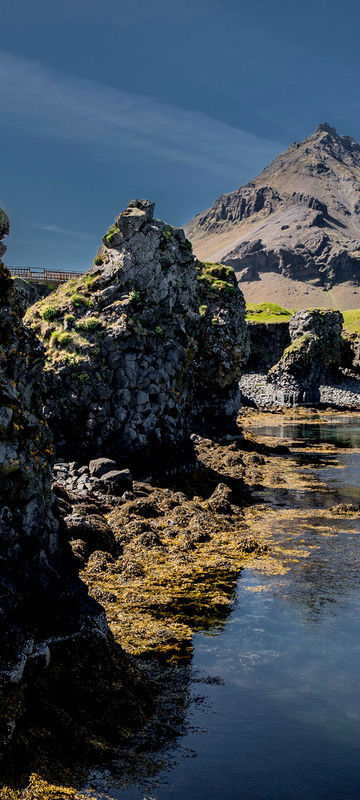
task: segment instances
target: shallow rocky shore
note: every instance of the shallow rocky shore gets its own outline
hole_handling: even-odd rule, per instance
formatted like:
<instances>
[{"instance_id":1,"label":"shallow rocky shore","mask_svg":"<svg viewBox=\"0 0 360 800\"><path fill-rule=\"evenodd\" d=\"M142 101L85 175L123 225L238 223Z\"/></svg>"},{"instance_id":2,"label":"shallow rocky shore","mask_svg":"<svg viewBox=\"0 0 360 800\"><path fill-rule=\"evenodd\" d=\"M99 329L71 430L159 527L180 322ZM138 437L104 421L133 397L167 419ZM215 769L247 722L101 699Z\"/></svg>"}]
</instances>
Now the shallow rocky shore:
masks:
<instances>
[{"instance_id":1,"label":"shallow rocky shore","mask_svg":"<svg viewBox=\"0 0 360 800\"><path fill-rule=\"evenodd\" d=\"M319 387L320 393L320 404L337 408L360 408L360 376L345 370L340 370L338 377L333 379L327 378L326 382L322 382ZM239 384L242 404L245 406L260 408L283 407L285 403L277 397L276 387L267 381L267 372L244 372ZM290 403L287 407L291 407Z\"/></svg>"},{"instance_id":2,"label":"shallow rocky shore","mask_svg":"<svg viewBox=\"0 0 360 800\"><path fill-rule=\"evenodd\" d=\"M108 621L116 641L133 655L157 653L168 658L187 658L191 652L192 631L210 625L212 620L226 616L230 608L232 592L241 568L250 554L256 554L261 550L244 522L243 505L249 502L251 481L256 481L259 466L264 460L258 445L244 447L244 439L239 427L235 435L227 434L219 440L205 438L196 434L191 437L193 456L174 474L155 479L144 475L133 479L129 471L116 470L114 462L101 458L82 466L64 462L56 463L54 469L54 488L67 529L70 543L91 595L105 607Z\"/></svg>"}]
</instances>

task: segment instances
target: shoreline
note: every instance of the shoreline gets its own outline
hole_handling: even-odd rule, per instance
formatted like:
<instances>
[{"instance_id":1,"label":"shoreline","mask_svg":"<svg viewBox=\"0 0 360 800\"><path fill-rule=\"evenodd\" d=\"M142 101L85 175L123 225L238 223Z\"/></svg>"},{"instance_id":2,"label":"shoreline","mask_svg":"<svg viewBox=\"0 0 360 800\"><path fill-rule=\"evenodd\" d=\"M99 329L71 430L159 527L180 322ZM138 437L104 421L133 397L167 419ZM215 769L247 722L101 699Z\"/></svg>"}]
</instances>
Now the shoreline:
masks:
<instances>
[{"instance_id":1,"label":"shoreline","mask_svg":"<svg viewBox=\"0 0 360 800\"><path fill-rule=\"evenodd\" d=\"M296 491L303 493L325 491L326 487L306 473L313 455L318 460L331 454L343 450L326 444L316 447L292 440L277 440L256 429L273 422L320 424L358 416L356 411L339 412L300 408L277 410L273 412L244 409L238 417L239 431L235 438L228 435L219 440L195 436L196 463L182 478L182 486L154 485L133 481L133 496L120 503L117 497L112 508L110 497L100 516L113 532L117 548L123 547L117 558L114 551L94 550L81 574L91 592L106 608L109 625L116 639L154 685L155 707L142 731L119 745L117 757L125 763L139 740L162 742L164 718L173 707L174 719L166 722L173 738L181 737L184 716L183 699L187 697L190 677L193 632L221 631L225 625L234 603L236 586L242 570L255 570L260 582L252 591L262 591L261 575L284 576L298 562L309 557L311 551L303 544L301 531L308 514L307 509L271 508L270 493ZM34 773L26 790L0 789L0 800L58 800L66 797L77 800L90 796L75 788L71 776L59 763L59 780L53 783L46 771L40 777ZM321 508L311 512L325 533L329 515L343 514L351 517L356 511ZM278 534L278 527L293 521L295 527L293 540L289 542ZM74 505L91 508L91 496ZM139 561L143 560L143 573L139 574ZM83 765L84 776L92 765ZM171 689L163 694L168 682ZM110 754L104 753L105 765Z\"/></svg>"},{"instance_id":2,"label":"shoreline","mask_svg":"<svg viewBox=\"0 0 360 800\"><path fill-rule=\"evenodd\" d=\"M241 398L244 407L272 410L276 408L306 408L306 406L287 406L282 400L277 398L277 390L272 384L267 382L267 371L249 371L244 373L239 383ZM338 380L329 378L320 384L320 403L318 407L323 410L331 406L334 410L349 409L360 410L360 377L352 373L348 375L345 370ZM309 410L314 406L308 405Z\"/></svg>"}]
</instances>

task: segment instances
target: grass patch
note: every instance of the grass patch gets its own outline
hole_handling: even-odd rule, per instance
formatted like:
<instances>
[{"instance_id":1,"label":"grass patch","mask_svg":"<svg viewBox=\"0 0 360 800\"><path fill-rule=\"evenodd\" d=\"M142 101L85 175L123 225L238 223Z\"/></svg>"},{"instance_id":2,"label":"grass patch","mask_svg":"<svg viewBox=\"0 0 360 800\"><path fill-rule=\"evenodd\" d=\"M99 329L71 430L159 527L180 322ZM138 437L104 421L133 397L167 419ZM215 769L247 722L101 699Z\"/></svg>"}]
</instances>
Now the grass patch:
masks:
<instances>
[{"instance_id":1,"label":"grass patch","mask_svg":"<svg viewBox=\"0 0 360 800\"><path fill-rule=\"evenodd\" d=\"M344 320L343 328L346 332L350 333L354 333L360 336L360 309L355 309L351 310L347 310L342 312Z\"/></svg>"},{"instance_id":2,"label":"grass patch","mask_svg":"<svg viewBox=\"0 0 360 800\"><path fill-rule=\"evenodd\" d=\"M208 262L198 262L197 268L198 270L198 282L212 291L230 295L235 295L237 292L237 283L236 276L233 269L230 267L225 265Z\"/></svg>"},{"instance_id":3,"label":"grass patch","mask_svg":"<svg viewBox=\"0 0 360 800\"><path fill-rule=\"evenodd\" d=\"M258 303L259 304L251 303L246 303L246 318L247 322L275 323L288 322L294 312L293 310L287 309L277 304L268 302Z\"/></svg>"},{"instance_id":4,"label":"grass patch","mask_svg":"<svg viewBox=\"0 0 360 800\"><path fill-rule=\"evenodd\" d=\"M73 337L71 333L63 331L55 330L51 335L50 342L52 346L66 349L73 344Z\"/></svg>"},{"instance_id":5,"label":"grass patch","mask_svg":"<svg viewBox=\"0 0 360 800\"><path fill-rule=\"evenodd\" d=\"M129 301L133 304L138 306L141 302L141 296L140 292L136 290L132 290L129 294Z\"/></svg>"},{"instance_id":6,"label":"grass patch","mask_svg":"<svg viewBox=\"0 0 360 800\"><path fill-rule=\"evenodd\" d=\"M115 236L119 235L119 230L116 226L112 225L113 226L110 226L107 232L105 237L108 244L111 245L112 241Z\"/></svg>"},{"instance_id":7,"label":"grass patch","mask_svg":"<svg viewBox=\"0 0 360 800\"><path fill-rule=\"evenodd\" d=\"M49 305L44 307L41 313L41 318L44 320L48 321L52 321L57 315L57 311L54 307Z\"/></svg>"},{"instance_id":8,"label":"grass patch","mask_svg":"<svg viewBox=\"0 0 360 800\"><path fill-rule=\"evenodd\" d=\"M314 334L310 333L306 333L294 340L285 350L282 356L281 360L285 360L288 355L301 350L306 343L312 340L317 340L320 338Z\"/></svg>"},{"instance_id":9,"label":"grass patch","mask_svg":"<svg viewBox=\"0 0 360 800\"><path fill-rule=\"evenodd\" d=\"M90 332L95 331L102 327L102 322L98 318L94 317L84 317L76 322L75 327L79 330L86 331Z\"/></svg>"},{"instance_id":10,"label":"grass patch","mask_svg":"<svg viewBox=\"0 0 360 800\"><path fill-rule=\"evenodd\" d=\"M171 240L173 235L172 226L168 225L165 225L163 229L162 234L167 240Z\"/></svg>"}]
</instances>

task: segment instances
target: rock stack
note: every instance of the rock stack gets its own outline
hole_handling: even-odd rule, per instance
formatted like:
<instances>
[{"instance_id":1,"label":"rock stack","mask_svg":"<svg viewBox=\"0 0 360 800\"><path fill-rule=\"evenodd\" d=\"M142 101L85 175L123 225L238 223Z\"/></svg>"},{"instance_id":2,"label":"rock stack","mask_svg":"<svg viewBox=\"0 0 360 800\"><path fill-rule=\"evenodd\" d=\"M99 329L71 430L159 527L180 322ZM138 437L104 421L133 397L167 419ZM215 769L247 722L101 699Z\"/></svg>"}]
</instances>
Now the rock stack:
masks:
<instances>
[{"instance_id":1,"label":"rock stack","mask_svg":"<svg viewBox=\"0 0 360 800\"><path fill-rule=\"evenodd\" d=\"M285 350L278 363L268 371L268 380L275 388L274 399L284 405L308 405L320 403L320 384L324 376L337 370L341 363L341 338L343 319L341 312L327 309L311 309L296 312L291 318L289 328L291 343Z\"/></svg>"},{"instance_id":2,"label":"rock stack","mask_svg":"<svg viewBox=\"0 0 360 800\"><path fill-rule=\"evenodd\" d=\"M183 449L192 425L200 418L234 419L239 403L238 382L242 364L247 358L247 334L244 302L232 269L197 262L182 231L153 218L154 203L134 199L108 230L89 272L64 286L28 311L26 319L45 344L47 358L46 375L47 390L46 410L50 426L54 433L58 451L78 460L79 456L86 460L105 455L127 464L132 456L154 459L160 450L172 456Z\"/></svg>"}]
</instances>

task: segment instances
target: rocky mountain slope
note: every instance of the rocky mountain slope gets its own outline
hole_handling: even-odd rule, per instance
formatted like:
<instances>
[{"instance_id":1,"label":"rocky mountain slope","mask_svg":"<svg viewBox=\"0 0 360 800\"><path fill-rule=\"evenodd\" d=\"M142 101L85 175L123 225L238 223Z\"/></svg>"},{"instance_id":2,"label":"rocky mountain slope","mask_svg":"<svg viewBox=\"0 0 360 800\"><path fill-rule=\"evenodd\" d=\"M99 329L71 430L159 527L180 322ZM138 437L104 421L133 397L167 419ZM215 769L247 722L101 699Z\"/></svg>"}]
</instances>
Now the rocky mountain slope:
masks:
<instances>
[{"instance_id":1,"label":"rocky mountain slope","mask_svg":"<svg viewBox=\"0 0 360 800\"><path fill-rule=\"evenodd\" d=\"M340 135L325 122L319 126L314 134L300 143L294 143L254 179L237 190L219 197L211 208L196 216L185 228L186 234L191 241L198 258L221 262L234 268L247 301L261 302L269 299L294 309L312 306L331 306L346 309L357 307L360 302L360 145L350 137Z\"/></svg>"}]
</instances>

